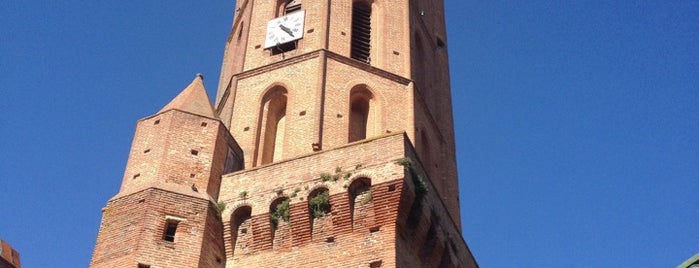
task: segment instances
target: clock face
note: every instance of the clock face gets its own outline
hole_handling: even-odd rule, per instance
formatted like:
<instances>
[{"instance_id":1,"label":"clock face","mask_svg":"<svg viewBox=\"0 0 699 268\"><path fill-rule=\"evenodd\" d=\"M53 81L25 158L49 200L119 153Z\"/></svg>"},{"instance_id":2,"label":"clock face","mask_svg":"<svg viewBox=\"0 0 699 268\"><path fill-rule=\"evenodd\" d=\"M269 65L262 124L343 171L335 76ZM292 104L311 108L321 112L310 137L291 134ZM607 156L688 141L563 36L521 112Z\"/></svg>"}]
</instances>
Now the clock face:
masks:
<instances>
[{"instance_id":1,"label":"clock face","mask_svg":"<svg viewBox=\"0 0 699 268\"><path fill-rule=\"evenodd\" d=\"M304 25L305 11L297 11L269 21L267 27L265 43L264 48L266 49L278 45L297 40L303 37Z\"/></svg>"}]
</instances>

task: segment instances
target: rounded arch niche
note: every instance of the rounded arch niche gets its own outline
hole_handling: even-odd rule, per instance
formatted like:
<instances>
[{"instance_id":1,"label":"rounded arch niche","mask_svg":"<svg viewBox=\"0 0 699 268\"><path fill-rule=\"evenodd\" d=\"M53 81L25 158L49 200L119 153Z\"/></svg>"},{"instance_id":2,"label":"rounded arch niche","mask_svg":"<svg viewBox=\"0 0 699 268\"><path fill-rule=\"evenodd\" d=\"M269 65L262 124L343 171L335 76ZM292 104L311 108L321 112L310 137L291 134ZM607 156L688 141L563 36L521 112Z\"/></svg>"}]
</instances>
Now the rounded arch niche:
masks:
<instances>
[{"instance_id":1,"label":"rounded arch niche","mask_svg":"<svg viewBox=\"0 0 699 268\"><path fill-rule=\"evenodd\" d=\"M258 125L258 145L256 154L257 164L262 165L281 160L283 153L286 124L286 115L288 92L283 86L273 86L264 96L261 102Z\"/></svg>"},{"instance_id":2,"label":"rounded arch niche","mask_svg":"<svg viewBox=\"0 0 699 268\"><path fill-rule=\"evenodd\" d=\"M350 90L349 101L349 117L348 138L348 142L352 142L362 140L377 134L378 124L378 112L375 95L371 91L366 85L357 85Z\"/></svg>"},{"instance_id":3,"label":"rounded arch niche","mask_svg":"<svg viewBox=\"0 0 699 268\"><path fill-rule=\"evenodd\" d=\"M243 254L247 254L251 247L253 235L252 232L252 221L251 216L252 208L247 205L238 208L232 213L230 221L231 231L231 242L232 254L237 255Z\"/></svg>"}]
</instances>

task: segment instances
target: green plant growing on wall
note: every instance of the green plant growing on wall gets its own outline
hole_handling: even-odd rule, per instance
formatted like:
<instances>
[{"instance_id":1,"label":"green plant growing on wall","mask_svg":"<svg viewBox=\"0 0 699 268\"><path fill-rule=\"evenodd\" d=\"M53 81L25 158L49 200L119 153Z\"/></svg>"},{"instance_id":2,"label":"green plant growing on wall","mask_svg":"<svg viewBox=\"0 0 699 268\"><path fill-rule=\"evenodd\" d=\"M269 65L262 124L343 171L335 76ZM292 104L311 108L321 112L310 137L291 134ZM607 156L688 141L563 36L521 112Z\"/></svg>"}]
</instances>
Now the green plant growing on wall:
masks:
<instances>
[{"instance_id":1,"label":"green plant growing on wall","mask_svg":"<svg viewBox=\"0 0 699 268\"><path fill-rule=\"evenodd\" d=\"M314 218L319 218L323 217L330 212L329 192L326 190L309 199L309 208Z\"/></svg>"},{"instance_id":2,"label":"green plant growing on wall","mask_svg":"<svg viewBox=\"0 0 699 268\"><path fill-rule=\"evenodd\" d=\"M323 182L331 181L333 179L332 175L331 175L327 173L321 173L320 177Z\"/></svg>"},{"instance_id":3,"label":"green plant growing on wall","mask_svg":"<svg viewBox=\"0 0 699 268\"><path fill-rule=\"evenodd\" d=\"M286 199L275 206L274 210L270 213L271 220L275 228L277 227L280 221L288 222L289 220L290 215L289 208L289 199Z\"/></svg>"},{"instance_id":4,"label":"green plant growing on wall","mask_svg":"<svg viewBox=\"0 0 699 268\"><path fill-rule=\"evenodd\" d=\"M245 191L241 191L239 194L239 197L244 199L245 198L248 196L248 192L244 190Z\"/></svg>"},{"instance_id":5,"label":"green plant growing on wall","mask_svg":"<svg viewBox=\"0 0 699 268\"><path fill-rule=\"evenodd\" d=\"M332 175L328 173L321 173L320 177L323 182L327 182L330 181L335 182L339 180L341 178L345 178L343 179L348 180L352 175L352 173L343 171L341 167L336 167L334 171L334 174ZM355 168L355 170L362 166L359 163Z\"/></svg>"},{"instance_id":6,"label":"green plant growing on wall","mask_svg":"<svg viewBox=\"0 0 699 268\"><path fill-rule=\"evenodd\" d=\"M342 175L342 168L340 167L336 167L335 169L335 173L332 177L332 181L334 182L340 179Z\"/></svg>"},{"instance_id":7,"label":"green plant growing on wall","mask_svg":"<svg viewBox=\"0 0 699 268\"><path fill-rule=\"evenodd\" d=\"M295 188L291 196L293 198L297 196L298 192L302 191L301 190L301 189L297 187L298 188Z\"/></svg>"},{"instance_id":8,"label":"green plant growing on wall","mask_svg":"<svg viewBox=\"0 0 699 268\"><path fill-rule=\"evenodd\" d=\"M411 168L412 164L411 159L407 157L403 157L405 158L398 159L396 163L397 164L403 166L405 168Z\"/></svg>"},{"instance_id":9,"label":"green plant growing on wall","mask_svg":"<svg viewBox=\"0 0 699 268\"><path fill-rule=\"evenodd\" d=\"M427 183L422 176L417 173L412 165L411 159L407 157L396 160L396 164L403 166L404 170L408 172L414 185L414 189L415 199L412 205L407 219L407 223L409 227L414 228L416 227L422 215L422 201L426 196L429 190L428 184Z\"/></svg>"},{"instance_id":10,"label":"green plant growing on wall","mask_svg":"<svg viewBox=\"0 0 699 268\"><path fill-rule=\"evenodd\" d=\"M428 186L426 182L422 176L414 174L411 174L411 176L415 185L415 189L416 199L422 200L427 194L429 190Z\"/></svg>"},{"instance_id":11,"label":"green plant growing on wall","mask_svg":"<svg viewBox=\"0 0 699 268\"><path fill-rule=\"evenodd\" d=\"M278 196L282 195L284 190L282 190L284 189L280 187L275 189L275 192Z\"/></svg>"},{"instance_id":12,"label":"green plant growing on wall","mask_svg":"<svg viewBox=\"0 0 699 268\"><path fill-rule=\"evenodd\" d=\"M226 206L226 203L222 201L220 201L217 203L217 207L219 211L219 213L220 213L225 210Z\"/></svg>"},{"instance_id":13,"label":"green plant growing on wall","mask_svg":"<svg viewBox=\"0 0 699 268\"><path fill-rule=\"evenodd\" d=\"M405 170L409 173L412 181L415 187L414 192L416 197L416 201L421 201L427 194L429 190L427 183L422 176L417 173L412 165L411 159L407 157L396 160L396 164L403 166Z\"/></svg>"}]
</instances>

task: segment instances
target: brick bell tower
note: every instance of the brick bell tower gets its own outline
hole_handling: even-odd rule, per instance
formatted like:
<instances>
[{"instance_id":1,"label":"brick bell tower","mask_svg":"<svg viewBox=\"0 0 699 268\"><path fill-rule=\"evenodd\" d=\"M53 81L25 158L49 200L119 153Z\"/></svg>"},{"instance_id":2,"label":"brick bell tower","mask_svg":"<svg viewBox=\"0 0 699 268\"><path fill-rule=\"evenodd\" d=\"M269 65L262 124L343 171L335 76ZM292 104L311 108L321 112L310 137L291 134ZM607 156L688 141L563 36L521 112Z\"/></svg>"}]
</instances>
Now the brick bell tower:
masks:
<instances>
[{"instance_id":1,"label":"brick bell tower","mask_svg":"<svg viewBox=\"0 0 699 268\"><path fill-rule=\"evenodd\" d=\"M199 77L159 113L139 121L121 190L106 205L91 267L478 267L461 234L456 163L443 0L238 0L236 4L233 26L225 47L222 69L214 107L209 102Z\"/></svg>"}]
</instances>

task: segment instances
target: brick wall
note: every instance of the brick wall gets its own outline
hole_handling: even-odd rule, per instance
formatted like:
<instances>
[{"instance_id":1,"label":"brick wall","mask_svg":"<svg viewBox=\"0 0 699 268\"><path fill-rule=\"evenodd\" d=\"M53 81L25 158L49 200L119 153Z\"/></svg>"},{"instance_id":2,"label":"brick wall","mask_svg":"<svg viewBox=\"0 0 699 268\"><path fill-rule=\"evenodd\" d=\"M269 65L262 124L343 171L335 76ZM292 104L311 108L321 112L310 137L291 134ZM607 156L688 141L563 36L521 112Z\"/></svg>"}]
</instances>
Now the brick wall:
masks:
<instances>
[{"instance_id":1,"label":"brick wall","mask_svg":"<svg viewBox=\"0 0 699 268\"><path fill-rule=\"evenodd\" d=\"M176 110L170 110L141 120L138 122L125 172L123 179L120 196L149 187L156 183L191 187L193 184L199 191L207 193L216 200L220 186L220 178L229 148L242 158L242 152L220 121Z\"/></svg>"},{"instance_id":2,"label":"brick wall","mask_svg":"<svg viewBox=\"0 0 699 268\"><path fill-rule=\"evenodd\" d=\"M90 267L135 267L139 263L148 264L152 267L223 267L224 258L221 239L212 239L212 237L221 237L221 224L218 212L211 201L199 193L173 192L155 188L150 188L129 195L111 200L103 210L103 218L97 240L96 246ZM166 227L166 221L175 219L179 221L173 243L163 238ZM216 263L217 257L220 263Z\"/></svg>"}]
</instances>

